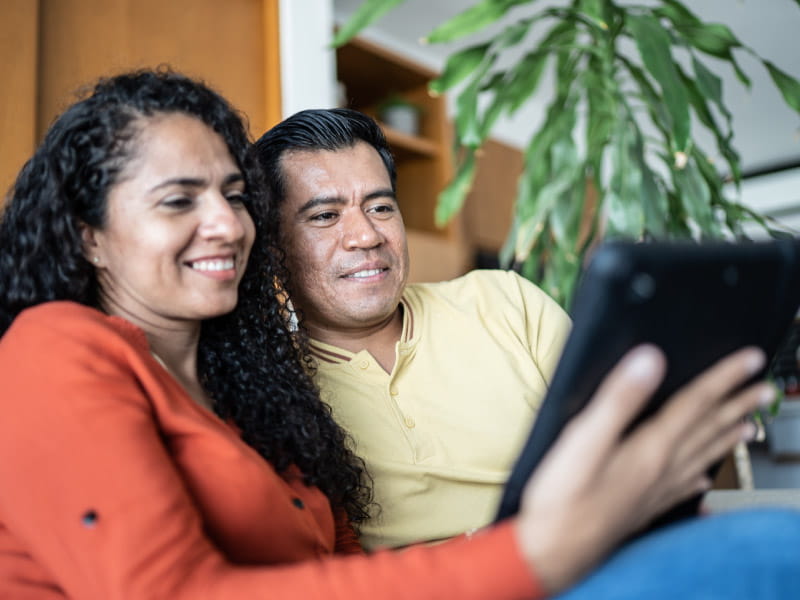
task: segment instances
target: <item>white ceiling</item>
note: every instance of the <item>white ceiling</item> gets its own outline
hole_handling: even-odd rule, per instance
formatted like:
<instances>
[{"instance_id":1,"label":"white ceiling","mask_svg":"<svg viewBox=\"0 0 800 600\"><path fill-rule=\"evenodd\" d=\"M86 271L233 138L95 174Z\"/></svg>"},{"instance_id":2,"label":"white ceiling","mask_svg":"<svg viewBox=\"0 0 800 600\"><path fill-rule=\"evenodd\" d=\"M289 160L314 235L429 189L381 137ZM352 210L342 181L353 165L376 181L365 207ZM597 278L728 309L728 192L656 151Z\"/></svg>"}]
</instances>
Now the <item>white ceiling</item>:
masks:
<instances>
[{"instance_id":1,"label":"white ceiling","mask_svg":"<svg viewBox=\"0 0 800 600\"><path fill-rule=\"evenodd\" d=\"M719 74L723 77L725 94L728 106L734 115L735 132L734 145L739 150L745 172L791 163L800 163L800 116L786 107L761 64L742 51L736 56L754 83L750 92L738 83L727 64L720 64ZM685 0L686 4L704 20L725 23L743 42L793 76L800 79L800 53L795 45L796 37L800 31L800 8L796 0ZM436 69L441 69L448 54L455 45L421 45L418 41L436 25L474 4L477 0L407 0L363 34ZM512 120L500 124L495 132L499 139L521 146L525 145L535 122L541 118L545 104L533 101ZM334 16L340 23L361 4L361 0L334 0ZM551 4L558 4L558 0L550 0L511 11L510 16L515 19L526 10L530 12Z\"/></svg>"}]
</instances>

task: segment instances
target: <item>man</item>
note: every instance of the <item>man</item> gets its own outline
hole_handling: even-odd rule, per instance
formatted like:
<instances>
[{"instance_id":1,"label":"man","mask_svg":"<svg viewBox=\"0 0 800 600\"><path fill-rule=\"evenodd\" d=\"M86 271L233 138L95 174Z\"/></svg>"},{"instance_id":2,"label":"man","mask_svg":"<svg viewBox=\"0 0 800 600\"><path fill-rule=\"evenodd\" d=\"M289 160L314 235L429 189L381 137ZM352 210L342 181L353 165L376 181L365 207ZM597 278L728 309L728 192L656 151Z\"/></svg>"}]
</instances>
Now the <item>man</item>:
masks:
<instances>
[{"instance_id":1,"label":"man","mask_svg":"<svg viewBox=\"0 0 800 600\"><path fill-rule=\"evenodd\" d=\"M447 283L406 285L408 257L402 220L395 197L395 168L381 131L372 119L354 111L336 109L325 111L302 111L265 134L257 144L259 159L266 170L291 274L287 283L293 305L301 314L317 363L317 381L337 420L351 433L374 478L375 492L383 512L361 531L366 547L401 546L420 540L437 540L490 523L508 471L531 424L570 324L563 312L535 286L507 272L476 272ZM684 451L661 442L654 442L666 456Z\"/></svg>"},{"instance_id":2,"label":"man","mask_svg":"<svg viewBox=\"0 0 800 600\"><path fill-rule=\"evenodd\" d=\"M489 523L494 515L505 480L535 416L569 328L569 320L561 308L535 286L510 271L478 271L448 283L406 285L409 259L402 218L396 201L394 165L379 128L371 119L353 111L304 112L267 133L257 145L280 207L281 230L289 267L291 299L311 337L311 350L317 361L317 382L340 424L353 435L358 453L366 459L382 514L362 527L362 542L368 547L405 545L415 541L447 538Z\"/></svg>"}]
</instances>

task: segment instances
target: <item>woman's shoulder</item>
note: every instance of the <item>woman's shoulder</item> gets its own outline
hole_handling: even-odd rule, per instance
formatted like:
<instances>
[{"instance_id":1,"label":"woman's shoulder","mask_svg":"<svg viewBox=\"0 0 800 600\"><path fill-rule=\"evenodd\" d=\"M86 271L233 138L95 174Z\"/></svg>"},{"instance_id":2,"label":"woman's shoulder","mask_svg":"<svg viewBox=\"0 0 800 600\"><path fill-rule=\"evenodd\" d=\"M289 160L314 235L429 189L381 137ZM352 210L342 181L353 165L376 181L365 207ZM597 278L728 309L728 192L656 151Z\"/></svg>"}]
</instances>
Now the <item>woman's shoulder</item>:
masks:
<instances>
[{"instance_id":1,"label":"woman's shoulder","mask_svg":"<svg viewBox=\"0 0 800 600\"><path fill-rule=\"evenodd\" d=\"M71 301L49 301L24 310L15 319L0 341L0 345L17 346L25 340L38 339L41 343L46 341L56 343L60 346L81 345L88 343L109 343L120 342L146 348L148 343L141 329L119 317L110 316L95 308Z\"/></svg>"},{"instance_id":2,"label":"woman's shoulder","mask_svg":"<svg viewBox=\"0 0 800 600\"><path fill-rule=\"evenodd\" d=\"M90 320L98 321L103 319L106 315L100 311L92 307L77 302L64 300L56 300L42 303L26 309L19 313L14 323L23 322L45 320L49 321L54 320L59 321L63 319Z\"/></svg>"}]
</instances>

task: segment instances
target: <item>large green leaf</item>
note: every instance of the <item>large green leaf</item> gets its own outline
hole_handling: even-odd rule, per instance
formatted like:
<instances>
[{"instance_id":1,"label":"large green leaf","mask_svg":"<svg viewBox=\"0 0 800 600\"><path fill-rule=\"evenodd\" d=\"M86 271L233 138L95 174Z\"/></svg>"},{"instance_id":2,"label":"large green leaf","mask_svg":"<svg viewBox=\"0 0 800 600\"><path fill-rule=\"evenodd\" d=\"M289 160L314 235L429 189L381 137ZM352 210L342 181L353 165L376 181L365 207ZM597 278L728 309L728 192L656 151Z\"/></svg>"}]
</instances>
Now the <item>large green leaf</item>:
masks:
<instances>
[{"instance_id":1,"label":"large green leaf","mask_svg":"<svg viewBox=\"0 0 800 600\"><path fill-rule=\"evenodd\" d=\"M542 265L542 275L539 281L540 286L554 299L566 307L569 305L580 270L581 263L578 256L572 250L556 244L549 248L545 260Z\"/></svg>"},{"instance_id":2,"label":"large green leaf","mask_svg":"<svg viewBox=\"0 0 800 600\"><path fill-rule=\"evenodd\" d=\"M498 119L507 111L508 99L505 93L504 81L506 80L505 73L494 76L494 81L484 87L482 91L491 96L491 100L481 114L480 131L480 136L484 139L488 138L491 131Z\"/></svg>"},{"instance_id":3,"label":"large green leaf","mask_svg":"<svg viewBox=\"0 0 800 600\"><path fill-rule=\"evenodd\" d=\"M517 233L514 250L514 262L523 262L528 257L543 231L546 223L546 212L543 210L541 214L534 215L525 220L520 222Z\"/></svg>"},{"instance_id":4,"label":"large green leaf","mask_svg":"<svg viewBox=\"0 0 800 600\"><path fill-rule=\"evenodd\" d=\"M688 23L676 24L676 27L685 38L696 48L706 53L725 59L729 58L731 49L743 46L727 26L717 23L697 23Z\"/></svg>"},{"instance_id":5,"label":"large green leaf","mask_svg":"<svg viewBox=\"0 0 800 600\"><path fill-rule=\"evenodd\" d=\"M669 128L671 124L671 119L669 113L661 95L652 84L644 71L625 57L619 56L619 60L625 66L635 82L638 86L638 91L654 125L662 135L665 141L669 139ZM622 103L626 103L626 97L623 93L618 93L618 101Z\"/></svg>"},{"instance_id":6,"label":"large green leaf","mask_svg":"<svg viewBox=\"0 0 800 600\"><path fill-rule=\"evenodd\" d=\"M617 107L615 80L607 75L598 60L590 60L589 67L585 73L586 101L587 108L586 117L586 159L593 171L593 175L598 185L602 185L600 181L602 173L602 158L603 150L610 138L614 123Z\"/></svg>"},{"instance_id":7,"label":"large green leaf","mask_svg":"<svg viewBox=\"0 0 800 600\"><path fill-rule=\"evenodd\" d=\"M518 215L529 215L521 221L518 229L515 250L516 261L522 261L536 243L552 212L567 190L574 186L581 170L578 159L577 149L570 137L561 136L554 139L552 144L547 149L548 163L552 168L543 177L535 178L529 170L522 176L519 202L526 202L527 208L518 207ZM564 111L572 114L565 121L574 125L575 121L574 103ZM556 232L563 238L566 230Z\"/></svg>"},{"instance_id":8,"label":"large green leaf","mask_svg":"<svg viewBox=\"0 0 800 600\"><path fill-rule=\"evenodd\" d=\"M451 55L448 59L441 75L429 84L430 91L436 94L441 94L463 80L481 65L491 44L489 42L466 48Z\"/></svg>"},{"instance_id":9,"label":"large green leaf","mask_svg":"<svg viewBox=\"0 0 800 600\"><path fill-rule=\"evenodd\" d=\"M511 226L504 242L498 254L498 260L501 267L508 268L512 266L514 261L514 249L516 244L517 234L519 226L519 218L515 215L512 220Z\"/></svg>"},{"instance_id":10,"label":"large green leaf","mask_svg":"<svg viewBox=\"0 0 800 600\"><path fill-rule=\"evenodd\" d=\"M493 43L496 50L504 49L519 44L527 35L531 29L531 24L539 18L533 16L532 18L522 19L517 22L510 25L494 38Z\"/></svg>"},{"instance_id":11,"label":"large green leaf","mask_svg":"<svg viewBox=\"0 0 800 600\"><path fill-rule=\"evenodd\" d=\"M578 235L582 219L586 193L586 178L584 170L578 165L570 171L573 179L554 204L550 217L550 223L555 243L556 243L571 251L576 252L578 241Z\"/></svg>"},{"instance_id":12,"label":"large green leaf","mask_svg":"<svg viewBox=\"0 0 800 600\"><path fill-rule=\"evenodd\" d=\"M800 84L796 79L792 78L769 61L765 60L762 62L766 67L773 81L780 91L786 103L794 110L800 112Z\"/></svg>"},{"instance_id":13,"label":"large green leaf","mask_svg":"<svg viewBox=\"0 0 800 600\"><path fill-rule=\"evenodd\" d=\"M732 116L724 103L722 95L722 80L704 65L694 54L692 57L692 64L698 90L703 96L713 102L725 117L730 131Z\"/></svg>"},{"instance_id":14,"label":"large green leaf","mask_svg":"<svg viewBox=\"0 0 800 600\"><path fill-rule=\"evenodd\" d=\"M536 90L547 63L548 55L545 51L536 51L526 54L509 74L510 79L505 90L505 97L508 113L512 114L520 108Z\"/></svg>"},{"instance_id":15,"label":"large green leaf","mask_svg":"<svg viewBox=\"0 0 800 600\"><path fill-rule=\"evenodd\" d=\"M673 190L667 189L667 193L669 212L669 218L666 225L670 237L675 238L690 238L692 233L687 223L688 215L679 194Z\"/></svg>"},{"instance_id":16,"label":"large green leaf","mask_svg":"<svg viewBox=\"0 0 800 600\"><path fill-rule=\"evenodd\" d=\"M662 6L657 7L654 11L655 14L669 19L674 23L689 25L695 25L701 23L700 19L683 4L675 0L663 0Z\"/></svg>"},{"instance_id":17,"label":"large green leaf","mask_svg":"<svg viewBox=\"0 0 800 600\"><path fill-rule=\"evenodd\" d=\"M452 217L460 211L473 182L476 170L476 162L475 153L469 150L459 165L455 177L439 195L435 212L435 223L441 227L448 223Z\"/></svg>"},{"instance_id":18,"label":"large green leaf","mask_svg":"<svg viewBox=\"0 0 800 600\"><path fill-rule=\"evenodd\" d=\"M733 130L732 115L723 101L722 92L722 80L714 74L698 59L693 55L692 61L698 92L712 101L726 120L727 131L724 136L720 130L714 130L719 150L727 161L734 181L738 187L741 177L739 155L732 146Z\"/></svg>"},{"instance_id":19,"label":"large green leaf","mask_svg":"<svg viewBox=\"0 0 800 600\"><path fill-rule=\"evenodd\" d=\"M740 179L740 170L739 157L731 144L732 132L729 128L726 134L719 127L706 102L707 96L702 93L700 79L694 80L681 70L681 77L689 95L690 102L702 124L710 130L716 139L717 147L720 152L727 161L734 180L738 183Z\"/></svg>"},{"instance_id":20,"label":"large green leaf","mask_svg":"<svg viewBox=\"0 0 800 600\"><path fill-rule=\"evenodd\" d=\"M692 152L692 157L708 187L712 209L716 212L722 211L725 225L731 234L738 238L743 235L743 229L740 221L748 220L748 216L737 209L731 210L731 203L727 200L723 189L724 181L713 165L698 147L693 147Z\"/></svg>"},{"instance_id":21,"label":"large green leaf","mask_svg":"<svg viewBox=\"0 0 800 600\"><path fill-rule=\"evenodd\" d=\"M427 42L434 43L450 42L484 28L504 16L509 9L520 4L530 4L536 0L481 0L466 10L437 27L425 38Z\"/></svg>"},{"instance_id":22,"label":"large green leaf","mask_svg":"<svg viewBox=\"0 0 800 600\"><path fill-rule=\"evenodd\" d=\"M670 37L655 18L647 16L637 16L628 14L627 20L643 62L646 68L659 84L668 111L671 117L671 129L675 151L686 151L690 131L690 120L688 99L672 58L670 47Z\"/></svg>"},{"instance_id":23,"label":"large green leaf","mask_svg":"<svg viewBox=\"0 0 800 600\"><path fill-rule=\"evenodd\" d=\"M686 22L675 18L673 25L687 43L701 51L729 62L741 83L749 88L751 85L751 81L741 68L731 50L737 48L746 48L741 43L726 26L714 23L704 23L697 20L693 22Z\"/></svg>"},{"instance_id":24,"label":"large green leaf","mask_svg":"<svg viewBox=\"0 0 800 600\"><path fill-rule=\"evenodd\" d=\"M521 274L528 279L534 282L541 282L543 267L546 262L545 253L541 247L537 247L533 249L523 263L513 263L514 266L521 267L520 270Z\"/></svg>"},{"instance_id":25,"label":"large green leaf","mask_svg":"<svg viewBox=\"0 0 800 600\"><path fill-rule=\"evenodd\" d=\"M668 203L667 198L659 184L660 179L647 163L643 138L637 130L630 149L631 153L631 159L640 173L641 186L639 196L642 209L643 225L643 232L657 238L663 238L666 234L666 224L668 217Z\"/></svg>"},{"instance_id":26,"label":"large green leaf","mask_svg":"<svg viewBox=\"0 0 800 600\"><path fill-rule=\"evenodd\" d=\"M484 140L488 136L497 120L504 114L508 114L516 110L516 106L521 103L534 92L543 71L547 58L543 53L553 50L548 46L570 30L569 24L559 23L547 33L537 49L527 54L523 59L507 69L484 78L480 91L489 94L491 98L482 111L481 122L481 136ZM535 17L524 19L508 27L490 42L493 52L518 43L525 35L533 23L542 17L541 13ZM540 57L541 65L531 65L537 50L541 51ZM528 90L527 96L522 99L526 86Z\"/></svg>"},{"instance_id":27,"label":"large green leaf","mask_svg":"<svg viewBox=\"0 0 800 600\"><path fill-rule=\"evenodd\" d=\"M503 95L509 114L515 113L536 90L547 63L549 53L555 54L573 48L571 43L575 36L575 30L570 22L558 22L554 27L550 29L537 46L523 57L509 72L509 78L506 83Z\"/></svg>"},{"instance_id":28,"label":"large green leaf","mask_svg":"<svg viewBox=\"0 0 800 600\"><path fill-rule=\"evenodd\" d=\"M478 97L483 87L483 78L491 68L497 56L493 54L485 58L475 72L473 70L471 82L456 97L454 120L458 144L471 148L477 148L482 144L486 136L480 119Z\"/></svg>"},{"instance_id":29,"label":"large green leaf","mask_svg":"<svg viewBox=\"0 0 800 600\"><path fill-rule=\"evenodd\" d=\"M391 9L400 4L406 0L364 0L346 23L339 30L335 35L332 44L335 48L344 44Z\"/></svg>"},{"instance_id":30,"label":"large green leaf","mask_svg":"<svg viewBox=\"0 0 800 600\"><path fill-rule=\"evenodd\" d=\"M719 224L714 220L709 189L707 184L696 165L694 160L690 159L683 169L673 169L673 178L680 193L680 199L687 213L701 231L704 237L710 237L715 238L721 235Z\"/></svg>"},{"instance_id":31,"label":"large green leaf","mask_svg":"<svg viewBox=\"0 0 800 600\"><path fill-rule=\"evenodd\" d=\"M570 97L565 99L557 99L552 102L548 109L544 123L530 141L524 156L524 167L525 175L521 180L521 186L531 185L533 190L530 195L532 196L551 179L552 173L553 146L561 139L571 139L576 123L576 97ZM529 196L522 195L517 204L517 213L525 217L527 208L524 199Z\"/></svg>"},{"instance_id":32,"label":"large green leaf","mask_svg":"<svg viewBox=\"0 0 800 600\"><path fill-rule=\"evenodd\" d=\"M596 21L604 21L604 8L607 3L602 0L578 0L577 5L577 9L583 12Z\"/></svg>"},{"instance_id":33,"label":"large green leaf","mask_svg":"<svg viewBox=\"0 0 800 600\"><path fill-rule=\"evenodd\" d=\"M607 236L639 238L644 230L644 214L640 198L642 183L642 176L638 161L635 160L635 150L638 131L634 120L624 117L624 110L620 108L615 119L615 124L607 150L611 173L608 187L603 198L603 202L607 224Z\"/></svg>"}]
</instances>

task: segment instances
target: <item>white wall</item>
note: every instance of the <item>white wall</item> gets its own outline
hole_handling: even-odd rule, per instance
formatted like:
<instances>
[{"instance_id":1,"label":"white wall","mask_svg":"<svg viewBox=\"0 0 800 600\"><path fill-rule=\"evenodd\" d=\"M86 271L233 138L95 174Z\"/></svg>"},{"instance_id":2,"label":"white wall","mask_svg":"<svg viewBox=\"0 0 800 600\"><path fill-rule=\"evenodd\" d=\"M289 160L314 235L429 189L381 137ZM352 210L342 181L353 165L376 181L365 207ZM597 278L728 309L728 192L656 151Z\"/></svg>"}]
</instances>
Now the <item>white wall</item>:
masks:
<instances>
[{"instance_id":1,"label":"white wall","mask_svg":"<svg viewBox=\"0 0 800 600\"><path fill-rule=\"evenodd\" d=\"M298 111L309 108L327 108L335 106L335 65L334 52L330 49L333 27L333 11L332 0L280 0L279 5L281 38L280 42L282 93L282 113L285 118Z\"/></svg>"}]
</instances>

